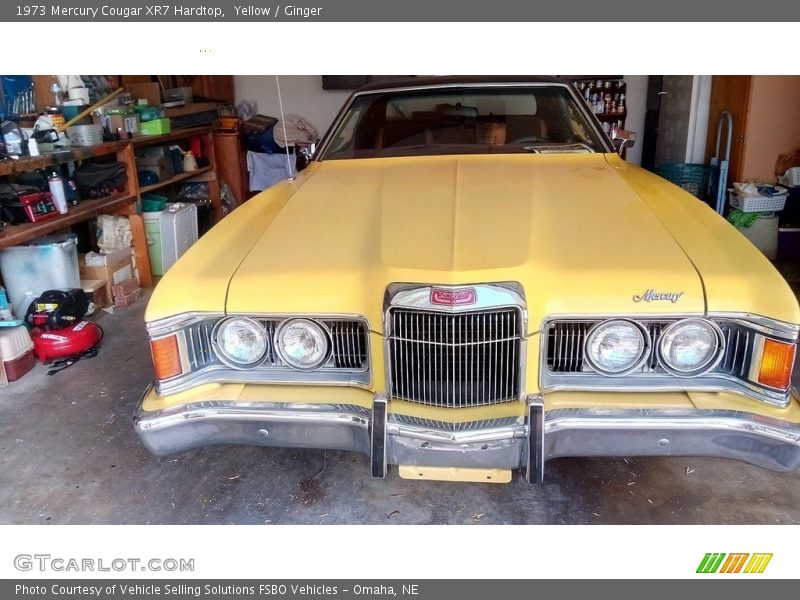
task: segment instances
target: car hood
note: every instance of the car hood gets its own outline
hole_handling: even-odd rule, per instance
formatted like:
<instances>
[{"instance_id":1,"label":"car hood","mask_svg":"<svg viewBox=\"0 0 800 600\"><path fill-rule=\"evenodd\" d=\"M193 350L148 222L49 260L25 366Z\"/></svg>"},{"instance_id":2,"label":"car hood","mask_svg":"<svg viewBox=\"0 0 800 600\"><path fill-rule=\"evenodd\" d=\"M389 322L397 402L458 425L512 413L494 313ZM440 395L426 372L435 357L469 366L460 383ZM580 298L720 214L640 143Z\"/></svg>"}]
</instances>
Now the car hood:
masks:
<instances>
[{"instance_id":1,"label":"car hood","mask_svg":"<svg viewBox=\"0 0 800 600\"><path fill-rule=\"evenodd\" d=\"M231 313L358 313L367 317L373 329L380 331L385 286L393 282L464 284L498 281L519 281L525 289L531 331L535 331L546 316L561 314L703 313L705 309L703 286L696 269L659 217L603 155L523 155L417 157L315 162L293 185L291 197L277 201L269 190L247 204L224 221L237 220L245 238L255 226L253 202L273 206L270 216L231 276L224 308Z\"/></svg>"}]
</instances>

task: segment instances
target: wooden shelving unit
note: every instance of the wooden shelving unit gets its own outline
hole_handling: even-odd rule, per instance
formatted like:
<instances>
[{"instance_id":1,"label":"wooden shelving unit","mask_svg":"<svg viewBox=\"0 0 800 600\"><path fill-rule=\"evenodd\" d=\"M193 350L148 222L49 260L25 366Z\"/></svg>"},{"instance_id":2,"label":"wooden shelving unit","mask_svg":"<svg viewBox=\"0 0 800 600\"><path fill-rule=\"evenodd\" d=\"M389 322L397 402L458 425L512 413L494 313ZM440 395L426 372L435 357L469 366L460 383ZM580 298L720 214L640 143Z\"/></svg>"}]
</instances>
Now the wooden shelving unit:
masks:
<instances>
[{"instance_id":1,"label":"wooden shelving unit","mask_svg":"<svg viewBox=\"0 0 800 600\"><path fill-rule=\"evenodd\" d=\"M158 136L146 136L89 147L74 147L67 150L0 162L0 176L12 176L38 169L52 167L69 162L77 162L96 157L116 155L116 160L126 164L128 177L124 192L97 199L83 200L76 206L70 206L68 213L42 222L7 226L0 231L0 248L21 244L38 237L66 229L77 223L85 221L102 214L114 214L127 216L131 226L133 245L141 286L150 288L153 283L143 219L141 215L141 194L162 189L181 182L202 181L208 183L215 223L222 217L212 127L193 127ZM194 171L181 173L167 180L139 188L134 154L137 148L148 146L171 144L194 137L201 137L208 165Z\"/></svg>"},{"instance_id":2,"label":"wooden shelving unit","mask_svg":"<svg viewBox=\"0 0 800 600\"><path fill-rule=\"evenodd\" d=\"M583 97L590 109L598 119L606 132L609 136L615 127L621 129L625 129L625 120L627 116L627 108L626 85L624 79L618 75L604 75L602 76L563 76L562 78L572 82L578 94Z\"/></svg>"}]
</instances>

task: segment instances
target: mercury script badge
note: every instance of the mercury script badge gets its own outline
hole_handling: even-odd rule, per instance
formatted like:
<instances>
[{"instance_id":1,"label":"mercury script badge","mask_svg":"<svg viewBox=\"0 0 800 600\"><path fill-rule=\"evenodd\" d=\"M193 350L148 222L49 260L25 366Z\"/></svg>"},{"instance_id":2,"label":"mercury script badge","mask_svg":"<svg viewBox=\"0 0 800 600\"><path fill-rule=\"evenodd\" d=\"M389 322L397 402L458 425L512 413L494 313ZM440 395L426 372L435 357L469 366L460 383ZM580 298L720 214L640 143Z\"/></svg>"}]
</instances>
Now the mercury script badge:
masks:
<instances>
[{"instance_id":1,"label":"mercury script badge","mask_svg":"<svg viewBox=\"0 0 800 600\"><path fill-rule=\"evenodd\" d=\"M669 301L675 304L684 294L684 292L659 292L653 289L648 289L642 295L633 295L633 301L637 303L644 301L644 302L661 301Z\"/></svg>"},{"instance_id":2,"label":"mercury script badge","mask_svg":"<svg viewBox=\"0 0 800 600\"><path fill-rule=\"evenodd\" d=\"M438 305L445 305L449 306L474 304L477 298L477 294L475 288L442 289L438 288L432 288L430 296L430 303Z\"/></svg>"}]
</instances>

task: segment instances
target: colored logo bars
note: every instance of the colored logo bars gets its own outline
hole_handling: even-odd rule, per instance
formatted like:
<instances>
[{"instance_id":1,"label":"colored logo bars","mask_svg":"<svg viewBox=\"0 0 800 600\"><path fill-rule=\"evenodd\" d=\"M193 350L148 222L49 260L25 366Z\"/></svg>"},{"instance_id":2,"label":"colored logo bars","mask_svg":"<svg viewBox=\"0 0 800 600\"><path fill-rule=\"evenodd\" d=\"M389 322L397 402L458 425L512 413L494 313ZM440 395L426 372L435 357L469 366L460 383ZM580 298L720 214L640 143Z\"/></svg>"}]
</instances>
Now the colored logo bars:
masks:
<instances>
[{"instance_id":1,"label":"colored logo bars","mask_svg":"<svg viewBox=\"0 0 800 600\"><path fill-rule=\"evenodd\" d=\"M770 561L773 555L772 553L733 553L729 554L723 553L706 553L696 570L697 573L763 573Z\"/></svg>"}]
</instances>

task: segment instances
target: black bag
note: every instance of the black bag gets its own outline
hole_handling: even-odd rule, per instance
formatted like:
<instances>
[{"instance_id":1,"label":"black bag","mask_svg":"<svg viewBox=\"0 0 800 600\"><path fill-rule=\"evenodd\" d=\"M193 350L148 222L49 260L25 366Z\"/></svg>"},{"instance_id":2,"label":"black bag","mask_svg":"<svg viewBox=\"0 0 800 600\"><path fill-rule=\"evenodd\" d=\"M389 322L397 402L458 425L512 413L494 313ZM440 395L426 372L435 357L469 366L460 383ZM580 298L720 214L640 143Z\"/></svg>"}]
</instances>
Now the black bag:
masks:
<instances>
[{"instance_id":1,"label":"black bag","mask_svg":"<svg viewBox=\"0 0 800 600\"><path fill-rule=\"evenodd\" d=\"M25 316L25 322L29 325L36 327L56 328L62 328L80 321L87 313L91 299L90 295L79 288L65 290L47 290L31 302Z\"/></svg>"},{"instance_id":2,"label":"black bag","mask_svg":"<svg viewBox=\"0 0 800 600\"><path fill-rule=\"evenodd\" d=\"M82 165L75 170L74 181L82 198L97 198L107 196L122 190L127 180L126 164L121 162L112 162L108 163L87 163Z\"/></svg>"}]
</instances>

